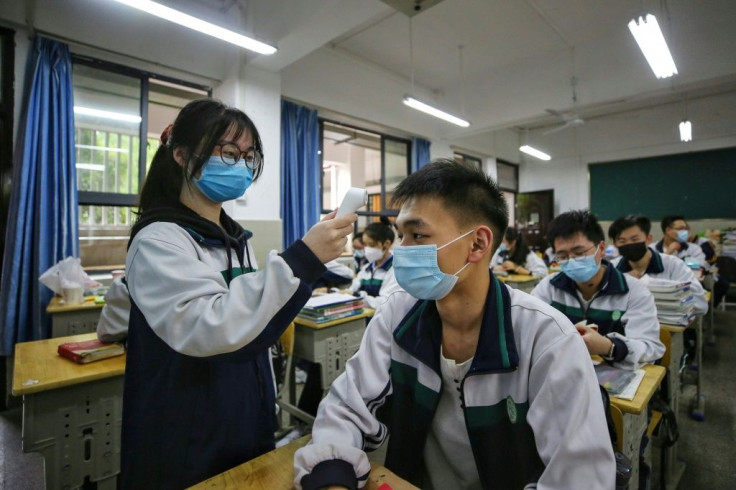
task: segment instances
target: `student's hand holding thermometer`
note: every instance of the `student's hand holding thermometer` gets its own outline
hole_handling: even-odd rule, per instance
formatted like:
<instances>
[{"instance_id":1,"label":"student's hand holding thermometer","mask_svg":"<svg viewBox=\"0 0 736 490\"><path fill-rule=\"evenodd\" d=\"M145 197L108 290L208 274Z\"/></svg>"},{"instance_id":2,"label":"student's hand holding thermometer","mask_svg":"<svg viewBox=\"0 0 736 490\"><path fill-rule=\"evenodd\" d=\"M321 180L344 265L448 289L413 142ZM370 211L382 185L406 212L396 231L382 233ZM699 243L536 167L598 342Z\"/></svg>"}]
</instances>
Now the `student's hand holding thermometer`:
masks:
<instances>
[{"instance_id":1,"label":"student's hand holding thermometer","mask_svg":"<svg viewBox=\"0 0 736 490\"><path fill-rule=\"evenodd\" d=\"M308 231L302 240L318 258L322 263L326 263L339 257L344 249L347 242L347 235L353 231L353 224L357 219L356 210L367 203L367 191L363 189L351 188L346 195L338 209L330 213Z\"/></svg>"}]
</instances>

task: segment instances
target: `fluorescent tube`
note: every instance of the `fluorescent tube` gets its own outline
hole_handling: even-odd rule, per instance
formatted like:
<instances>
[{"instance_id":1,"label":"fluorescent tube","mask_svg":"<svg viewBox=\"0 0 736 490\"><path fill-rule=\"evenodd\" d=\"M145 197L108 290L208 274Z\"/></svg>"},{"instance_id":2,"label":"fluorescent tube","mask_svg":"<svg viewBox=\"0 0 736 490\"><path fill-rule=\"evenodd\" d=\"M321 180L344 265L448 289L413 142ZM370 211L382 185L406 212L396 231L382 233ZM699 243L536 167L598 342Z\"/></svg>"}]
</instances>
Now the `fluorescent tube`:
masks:
<instances>
[{"instance_id":1,"label":"fluorescent tube","mask_svg":"<svg viewBox=\"0 0 736 490\"><path fill-rule=\"evenodd\" d=\"M217 25L213 24L155 2L148 0L115 0L115 1L140 10L160 18L197 31L261 54L268 55L275 53L278 50L274 47Z\"/></svg>"},{"instance_id":2,"label":"fluorescent tube","mask_svg":"<svg viewBox=\"0 0 736 490\"><path fill-rule=\"evenodd\" d=\"M657 78L667 78L678 73L675 64L659 26L655 16L647 13L646 16L631 20L628 25L631 32Z\"/></svg>"},{"instance_id":3,"label":"fluorescent tube","mask_svg":"<svg viewBox=\"0 0 736 490\"><path fill-rule=\"evenodd\" d=\"M469 122L422 102L410 96L406 95L403 99L403 103L408 106L415 109L438 118L459 126L464 127L470 126Z\"/></svg>"},{"instance_id":4,"label":"fluorescent tube","mask_svg":"<svg viewBox=\"0 0 736 490\"><path fill-rule=\"evenodd\" d=\"M115 120L134 123L140 123L142 119L141 116L101 110L97 109L82 107L78 106L74 106L74 113L76 114L85 115L107 119Z\"/></svg>"},{"instance_id":5,"label":"fluorescent tube","mask_svg":"<svg viewBox=\"0 0 736 490\"><path fill-rule=\"evenodd\" d=\"M532 147L527 145L523 145L518 149L521 151L536 158L547 161L551 160L551 156L543 152Z\"/></svg>"},{"instance_id":6,"label":"fluorescent tube","mask_svg":"<svg viewBox=\"0 0 736 490\"><path fill-rule=\"evenodd\" d=\"M680 137L682 142L688 142L692 140L692 123L688 120L684 120L679 125Z\"/></svg>"}]
</instances>

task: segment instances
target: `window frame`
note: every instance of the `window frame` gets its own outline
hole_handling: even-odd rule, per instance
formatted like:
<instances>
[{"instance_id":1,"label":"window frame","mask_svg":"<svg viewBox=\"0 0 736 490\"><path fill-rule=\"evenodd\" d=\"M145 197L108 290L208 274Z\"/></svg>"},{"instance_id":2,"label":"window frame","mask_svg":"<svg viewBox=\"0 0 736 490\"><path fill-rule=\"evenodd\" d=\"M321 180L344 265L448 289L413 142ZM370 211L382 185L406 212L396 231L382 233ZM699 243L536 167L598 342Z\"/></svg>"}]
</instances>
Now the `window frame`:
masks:
<instances>
[{"instance_id":1,"label":"window frame","mask_svg":"<svg viewBox=\"0 0 736 490\"><path fill-rule=\"evenodd\" d=\"M482 170L483 168L483 163L482 158L464 153L459 151L453 151L453 159L457 162L466 165L470 162L477 165L477 169ZM458 161L458 156L463 160Z\"/></svg>"},{"instance_id":2,"label":"window frame","mask_svg":"<svg viewBox=\"0 0 736 490\"><path fill-rule=\"evenodd\" d=\"M332 211L324 207L324 191L323 187L324 179L324 127L325 123L332 124L355 130L371 133L377 135L380 139L381 176L380 181L381 194L380 199L382 211L367 211L363 208L357 211L357 215L372 218L383 216L398 216L398 210L394 210L388 209L388 204L386 201L386 163L385 152L387 140L406 144L407 148L406 171L407 176L411 174L412 149L411 140L406 138L389 134L328 118L318 117L319 129L319 154L320 176L319 189L321 214L327 214Z\"/></svg>"},{"instance_id":3,"label":"window frame","mask_svg":"<svg viewBox=\"0 0 736 490\"><path fill-rule=\"evenodd\" d=\"M212 98L212 88L202 85L115 63L87 56L71 53L72 63L135 78L140 81L140 113L141 121L138 134L139 140L138 188L141 189L146 176L146 163L148 131L148 114L150 79L155 79L206 92L208 97ZM138 194L126 194L110 192L84 191L77 190L78 206L90 205L99 206L132 207L138 206Z\"/></svg>"},{"instance_id":4,"label":"window frame","mask_svg":"<svg viewBox=\"0 0 736 490\"><path fill-rule=\"evenodd\" d=\"M500 190L511 192L515 194L519 194L519 165L514 163L499 159L496 160L497 172L498 177L498 165L504 165L510 167L514 169L516 185L515 188L510 187L502 186L499 179L496 179Z\"/></svg>"}]
</instances>

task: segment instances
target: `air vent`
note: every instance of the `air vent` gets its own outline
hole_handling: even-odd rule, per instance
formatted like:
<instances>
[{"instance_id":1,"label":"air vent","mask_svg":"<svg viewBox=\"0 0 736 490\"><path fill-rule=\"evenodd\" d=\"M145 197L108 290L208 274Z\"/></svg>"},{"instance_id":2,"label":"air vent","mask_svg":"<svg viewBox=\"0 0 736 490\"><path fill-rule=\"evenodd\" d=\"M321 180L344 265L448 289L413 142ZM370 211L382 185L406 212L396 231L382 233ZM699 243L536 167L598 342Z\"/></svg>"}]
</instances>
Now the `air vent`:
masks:
<instances>
[{"instance_id":1,"label":"air vent","mask_svg":"<svg viewBox=\"0 0 736 490\"><path fill-rule=\"evenodd\" d=\"M404 14L411 17L423 12L432 7L442 2L444 0L380 0L384 3Z\"/></svg>"}]
</instances>

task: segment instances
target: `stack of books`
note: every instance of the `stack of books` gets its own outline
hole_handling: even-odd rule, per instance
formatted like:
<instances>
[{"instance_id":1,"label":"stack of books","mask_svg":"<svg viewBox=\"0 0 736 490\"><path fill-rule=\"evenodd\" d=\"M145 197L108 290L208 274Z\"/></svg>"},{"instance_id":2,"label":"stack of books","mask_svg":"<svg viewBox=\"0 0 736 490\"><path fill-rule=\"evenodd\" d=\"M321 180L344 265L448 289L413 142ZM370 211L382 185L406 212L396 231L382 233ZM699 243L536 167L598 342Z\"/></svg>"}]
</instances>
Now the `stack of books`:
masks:
<instances>
[{"instance_id":1,"label":"stack of books","mask_svg":"<svg viewBox=\"0 0 736 490\"><path fill-rule=\"evenodd\" d=\"M300 312L297 317L316 323L323 323L339 319L357 315L363 313L364 303L362 299L348 294L338 293L332 293L312 297Z\"/></svg>"},{"instance_id":2,"label":"stack of books","mask_svg":"<svg viewBox=\"0 0 736 490\"><path fill-rule=\"evenodd\" d=\"M722 248L722 255L731 257L736 259L736 230L728 230L723 237Z\"/></svg>"},{"instance_id":3,"label":"stack of books","mask_svg":"<svg viewBox=\"0 0 736 490\"><path fill-rule=\"evenodd\" d=\"M646 283L648 288L654 297L657 310L657 315L660 322L668 325L685 326L689 324L694 318L694 297L690 289L690 281L680 282L661 279L654 279L650 278Z\"/></svg>"}]
</instances>

